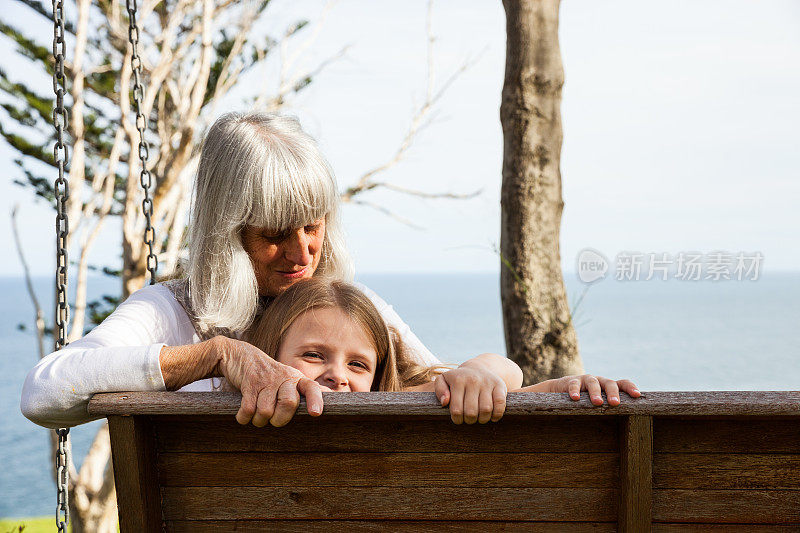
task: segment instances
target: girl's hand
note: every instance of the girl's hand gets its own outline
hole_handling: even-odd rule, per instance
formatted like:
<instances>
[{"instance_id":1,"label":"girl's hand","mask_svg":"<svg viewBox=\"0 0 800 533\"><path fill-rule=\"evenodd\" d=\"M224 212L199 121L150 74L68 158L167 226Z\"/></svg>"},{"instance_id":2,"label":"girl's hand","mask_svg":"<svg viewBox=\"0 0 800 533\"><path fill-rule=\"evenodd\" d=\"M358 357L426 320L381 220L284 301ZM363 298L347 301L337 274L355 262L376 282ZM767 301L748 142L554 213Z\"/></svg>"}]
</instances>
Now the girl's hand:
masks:
<instances>
[{"instance_id":1,"label":"girl's hand","mask_svg":"<svg viewBox=\"0 0 800 533\"><path fill-rule=\"evenodd\" d=\"M605 392L610 406L616 406L620 404L620 390L635 398L641 397L641 393L633 382L629 380L614 380L592 375L586 374L577 376L568 376L543 382L549 385L549 392L561 393L568 392L572 400L580 400L580 391L588 391L592 404L599 406L603 405L603 399L600 392Z\"/></svg>"},{"instance_id":2,"label":"girl's hand","mask_svg":"<svg viewBox=\"0 0 800 533\"><path fill-rule=\"evenodd\" d=\"M320 385L304 376L300 371L276 361L262 351L246 342L224 337L216 337L217 348L220 352L219 371L228 381L242 393L242 401L235 419L241 424L253 423L255 427L262 427L269 423L274 426L279 427L288 423L294 415L299 403L301 394L306 397L308 413L312 416L319 416L323 409L323 399Z\"/></svg>"},{"instance_id":3,"label":"girl's hand","mask_svg":"<svg viewBox=\"0 0 800 533\"><path fill-rule=\"evenodd\" d=\"M483 368L463 366L441 374L435 379L434 390L442 406L450 406L451 420L456 424L473 424L477 422L483 424L489 421L498 421L505 411L507 390L505 382L495 373Z\"/></svg>"}]
</instances>

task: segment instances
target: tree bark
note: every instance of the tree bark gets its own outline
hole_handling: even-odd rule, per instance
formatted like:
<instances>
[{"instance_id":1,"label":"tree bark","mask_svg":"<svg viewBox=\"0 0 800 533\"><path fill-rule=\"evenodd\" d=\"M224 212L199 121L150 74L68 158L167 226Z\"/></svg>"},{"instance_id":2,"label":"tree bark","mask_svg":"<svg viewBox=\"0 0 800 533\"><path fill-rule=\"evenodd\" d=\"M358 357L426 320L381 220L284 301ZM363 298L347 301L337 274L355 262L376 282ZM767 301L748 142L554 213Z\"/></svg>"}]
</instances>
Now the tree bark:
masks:
<instances>
[{"instance_id":1,"label":"tree bark","mask_svg":"<svg viewBox=\"0 0 800 533\"><path fill-rule=\"evenodd\" d=\"M504 0L507 22L507 56L500 114L504 137L501 201L501 294L507 355L521 366L526 384L583 371L561 271L559 242L560 222L564 203L561 194L560 156L562 140L560 105L564 76L558 41L558 18L559 0Z\"/></svg>"}]
</instances>

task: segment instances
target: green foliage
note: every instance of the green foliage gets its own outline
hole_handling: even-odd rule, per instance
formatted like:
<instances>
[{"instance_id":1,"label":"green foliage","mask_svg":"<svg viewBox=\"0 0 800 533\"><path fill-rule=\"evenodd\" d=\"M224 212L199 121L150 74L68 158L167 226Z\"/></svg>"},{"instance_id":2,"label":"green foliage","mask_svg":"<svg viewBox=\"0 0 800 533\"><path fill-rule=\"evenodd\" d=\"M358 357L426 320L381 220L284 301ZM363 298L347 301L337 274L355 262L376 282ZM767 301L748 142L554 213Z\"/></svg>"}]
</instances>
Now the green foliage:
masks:
<instances>
[{"instance_id":1,"label":"green foliage","mask_svg":"<svg viewBox=\"0 0 800 533\"><path fill-rule=\"evenodd\" d=\"M34 41L27 37L15 28L0 20L0 32L6 35L17 44L17 52L31 60L37 62L42 63L46 69L48 74L52 75L53 71L52 60L52 51L46 47L39 45Z\"/></svg>"},{"instance_id":2,"label":"green foliage","mask_svg":"<svg viewBox=\"0 0 800 533\"><path fill-rule=\"evenodd\" d=\"M14 179L14 183L21 186L27 186L31 188L36 196L44 199L55 206L55 195L53 185L49 179L35 174L25 167L23 161L20 159L15 159L15 163L22 171L26 177L26 181Z\"/></svg>"},{"instance_id":3,"label":"green foliage","mask_svg":"<svg viewBox=\"0 0 800 533\"><path fill-rule=\"evenodd\" d=\"M32 9L45 18L50 19L52 15L51 7L50 3L41 2L34 0L18 0ZM69 20L65 20L65 31L74 35L75 31L74 25Z\"/></svg>"},{"instance_id":4,"label":"green foliage","mask_svg":"<svg viewBox=\"0 0 800 533\"><path fill-rule=\"evenodd\" d=\"M87 323L94 325L99 324L112 313L121 302L122 298L118 296L104 295L98 300L95 300L87 304ZM88 326L84 334L92 329Z\"/></svg>"}]
</instances>

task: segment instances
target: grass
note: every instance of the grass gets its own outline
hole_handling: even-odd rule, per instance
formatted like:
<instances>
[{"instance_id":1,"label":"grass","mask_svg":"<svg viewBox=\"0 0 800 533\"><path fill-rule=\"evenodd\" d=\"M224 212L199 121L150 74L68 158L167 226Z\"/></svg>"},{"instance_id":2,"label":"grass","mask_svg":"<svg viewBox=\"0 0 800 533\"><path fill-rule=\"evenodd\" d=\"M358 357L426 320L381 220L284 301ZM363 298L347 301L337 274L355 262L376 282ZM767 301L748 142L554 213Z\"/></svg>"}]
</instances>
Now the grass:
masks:
<instances>
[{"instance_id":1,"label":"grass","mask_svg":"<svg viewBox=\"0 0 800 533\"><path fill-rule=\"evenodd\" d=\"M6 518L0 518L0 533L51 533L56 530L55 515L47 517L34 517L10 519ZM67 525L66 531L69 533L72 532L71 525ZM119 532L119 526L117 525L117 532Z\"/></svg>"},{"instance_id":2,"label":"grass","mask_svg":"<svg viewBox=\"0 0 800 533\"><path fill-rule=\"evenodd\" d=\"M23 518L12 519L0 518L0 533L51 533L56 529L55 520L55 516L49 517ZM68 525L67 531L72 530Z\"/></svg>"}]
</instances>

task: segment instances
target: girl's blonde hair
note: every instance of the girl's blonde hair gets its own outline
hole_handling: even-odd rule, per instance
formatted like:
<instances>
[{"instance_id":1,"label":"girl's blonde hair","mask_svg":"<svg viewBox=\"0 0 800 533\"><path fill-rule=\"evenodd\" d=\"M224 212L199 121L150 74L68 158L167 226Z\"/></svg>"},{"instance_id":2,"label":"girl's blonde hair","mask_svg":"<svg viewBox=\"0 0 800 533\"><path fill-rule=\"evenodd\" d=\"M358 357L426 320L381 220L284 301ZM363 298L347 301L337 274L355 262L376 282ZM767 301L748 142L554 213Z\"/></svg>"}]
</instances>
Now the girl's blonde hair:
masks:
<instances>
[{"instance_id":1,"label":"girl's blonde hair","mask_svg":"<svg viewBox=\"0 0 800 533\"><path fill-rule=\"evenodd\" d=\"M295 118L267 113L229 113L220 117L209 129L202 144L194 191L187 270L192 307L201 325L243 331L251 325L259 309L258 286L250 258L242 245L241 232L245 226L265 227L278 232L301 227L325 216L326 225L320 261L315 273L346 280L352 279L352 267L345 245L339 215L339 193L332 170L313 138L303 131Z\"/></svg>"},{"instance_id":2,"label":"girl's blonde hair","mask_svg":"<svg viewBox=\"0 0 800 533\"><path fill-rule=\"evenodd\" d=\"M405 388L429 382L446 368L424 366L411 358L404 349L399 334L386 324L376 307L364 293L352 284L326 277L317 277L297 282L282 293L272 302L264 313L245 334L246 340L273 357L277 356L283 336L292 324L302 314L312 309L339 308L359 324L373 342L377 355L377 366L371 390L390 391L399 391Z\"/></svg>"}]
</instances>

